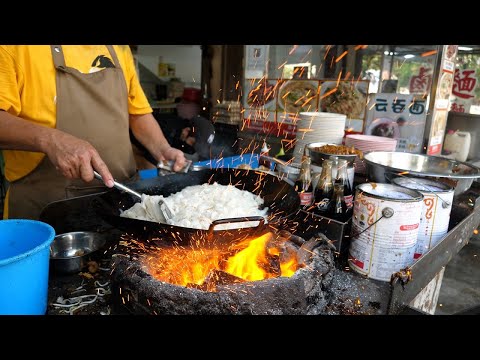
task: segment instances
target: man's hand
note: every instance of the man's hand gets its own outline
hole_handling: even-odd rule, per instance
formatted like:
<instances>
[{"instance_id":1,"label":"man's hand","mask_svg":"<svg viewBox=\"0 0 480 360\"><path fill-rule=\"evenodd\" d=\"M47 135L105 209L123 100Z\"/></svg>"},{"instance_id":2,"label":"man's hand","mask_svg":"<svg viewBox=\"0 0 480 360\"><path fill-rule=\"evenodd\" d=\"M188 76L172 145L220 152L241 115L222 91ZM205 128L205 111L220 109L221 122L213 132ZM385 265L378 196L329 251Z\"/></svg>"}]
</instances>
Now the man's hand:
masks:
<instances>
[{"instance_id":1,"label":"man's hand","mask_svg":"<svg viewBox=\"0 0 480 360\"><path fill-rule=\"evenodd\" d=\"M186 160L183 152L168 145L169 146L167 146L161 150L160 161L165 160L172 160L174 161L174 165L173 170L177 172L181 170L185 165L186 164Z\"/></svg>"},{"instance_id":2,"label":"man's hand","mask_svg":"<svg viewBox=\"0 0 480 360\"><path fill-rule=\"evenodd\" d=\"M0 149L17 150L39 152L45 153L60 173L69 179L80 178L87 182L93 180L93 170L97 170L103 177L105 185L109 187L113 187L113 177L105 164L94 147L89 143L57 129L41 125L36 124L16 116L12 115L5 111L0 111Z\"/></svg>"},{"instance_id":3,"label":"man's hand","mask_svg":"<svg viewBox=\"0 0 480 360\"><path fill-rule=\"evenodd\" d=\"M174 171L180 171L185 166L186 160L182 151L171 147L168 143L161 129L156 120L151 113L140 115L134 115L130 114L130 127L137 140L147 149L157 162L165 160L174 160Z\"/></svg>"},{"instance_id":4,"label":"man's hand","mask_svg":"<svg viewBox=\"0 0 480 360\"><path fill-rule=\"evenodd\" d=\"M69 134L59 131L55 131L54 137L48 143L46 147L45 152L56 168L62 175L70 179L80 178L88 183L94 179L93 169L99 172L102 177L104 182L107 187L113 187L113 177L108 168L94 147L88 142L75 137Z\"/></svg>"}]
</instances>

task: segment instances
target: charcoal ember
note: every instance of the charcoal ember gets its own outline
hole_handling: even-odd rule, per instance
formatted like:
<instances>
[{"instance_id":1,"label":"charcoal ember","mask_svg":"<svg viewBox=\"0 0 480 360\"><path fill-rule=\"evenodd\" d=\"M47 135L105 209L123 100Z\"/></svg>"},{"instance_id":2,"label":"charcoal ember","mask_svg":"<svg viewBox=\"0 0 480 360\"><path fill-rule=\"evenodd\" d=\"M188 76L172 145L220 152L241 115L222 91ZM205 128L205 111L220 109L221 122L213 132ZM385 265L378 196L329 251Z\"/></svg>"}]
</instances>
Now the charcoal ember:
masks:
<instances>
[{"instance_id":1,"label":"charcoal ember","mask_svg":"<svg viewBox=\"0 0 480 360\"><path fill-rule=\"evenodd\" d=\"M290 242L286 242L284 246L280 255L280 262L282 263L286 263L297 257L298 248Z\"/></svg>"},{"instance_id":2,"label":"charcoal ember","mask_svg":"<svg viewBox=\"0 0 480 360\"><path fill-rule=\"evenodd\" d=\"M297 261L300 267L302 267L306 265L310 260L311 256L314 254L313 251L319 244L319 243L314 237L303 244L300 248L297 253Z\"/></svg>"},{"instance_id":3,"label":"charcoal ember","mask_svg":"<svg viewBox=\"0 0 480 360\"><path fill-rule=\"evenodd\" d=\"M308 263L311 256L315 254L314 250L320 247L324 248L323 252L324 251L335 251L335 248L329 239L323 234L319 233L317 236L313 237L309 240L304 243L300 248L297 253L297 260L300 267L304 266Z\"/></svg>"},{"instance_id":4,"label":"charcoal ember","mask_svg":"<svg viewBox=\"0 0 480 360\"><path fill-rule=\"evenodd\" d=\"M271 255L267 253L267 257L268 263L266 264L261 264L263 269L269 274L273 275L273 277L279 277L281 274L280 260L280 256L276 254Z\"/></svg>"},{"instance_id":5,"label":"charcoal ember","mask_svg":"<svg viewBox=\"0 0 480 360\"><path fill-rule=\"evenodd\" d=\"M204 283L203 283L200 285L193 283L188 283L184 286L187 288L190 288L199 290L204 291L209 291L207 285Z\"/></svg>"},{"instance_id":6,"label":"charcoal ember","mask_svg":"<svg viewBox=\"0 0 480 360\"><path fill-rule=\"evenodd\" d=\"M210 271L206 278L201 286L203 287L205 286L210 289L211 288L215 289L217 285L225 285L245 282L246 281L238 277L217 269L213 269L215 270Z\"/></svg>"}]
</instances>

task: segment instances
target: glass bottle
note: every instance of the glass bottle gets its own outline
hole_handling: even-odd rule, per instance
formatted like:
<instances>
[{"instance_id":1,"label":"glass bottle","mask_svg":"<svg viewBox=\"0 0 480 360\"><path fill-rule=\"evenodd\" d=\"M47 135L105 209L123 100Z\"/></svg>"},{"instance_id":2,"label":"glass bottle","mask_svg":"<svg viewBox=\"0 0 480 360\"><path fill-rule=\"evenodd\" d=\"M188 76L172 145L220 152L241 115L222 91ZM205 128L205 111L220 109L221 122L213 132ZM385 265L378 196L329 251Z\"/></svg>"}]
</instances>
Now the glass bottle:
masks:
<instances>
[{"instance_id":1,"label":"glass bottle","mask_svg":"<svg viewBox=\"0 0 480 360\"><path fill-rule=\"evenodd\" d=\"M348 164L347 160L343 159L338 159L337 164L337 175L335 180L335 184L340 184L343 188L343 194L346 205L349 210L353 210L353 199L354 201L353 191L350 185L350 181L349 181L347 169L348 169Z\"/></svg>"},{"instance_id":2,"label":"glass bottle","mask_svg":"<svg viewBox=\"0 0 480 360\"><path fill-rule=\"evenodd\" d=\"M322 171L318 182L315 191L314 198L315 204L315 208L314 212L320 215L325 216L329 216L331 208L331 200L333 197L332 169L333 161L327 159L322 162Z\"/></svg>"},{"instance_id":3,"label":"glass bottle","mask_svg":"<svg viewBox=\"0 0 480 360\"><path fill-rule=\"evenodd\" d=\"M305 210L309 208L313 201L313 189L311 175L311 158L303 154L301 168L299 177L295 183L294 187L298 194L299 194L301 203L300 204Z\"/></svg>"},{"instance_id":4,"label":"glass bottle","mask_svg":"<svg viewBox=\"0 0 480 360\"><path fill-rule=\"evenodd\" d=\"M349 210L345 202L344 195L344 188L340 183L334 184L334 189L332 201L333 202L332 207L331 217L336 220L343 222L347 221L349 216Z\"/></svg>"}]
</instances>

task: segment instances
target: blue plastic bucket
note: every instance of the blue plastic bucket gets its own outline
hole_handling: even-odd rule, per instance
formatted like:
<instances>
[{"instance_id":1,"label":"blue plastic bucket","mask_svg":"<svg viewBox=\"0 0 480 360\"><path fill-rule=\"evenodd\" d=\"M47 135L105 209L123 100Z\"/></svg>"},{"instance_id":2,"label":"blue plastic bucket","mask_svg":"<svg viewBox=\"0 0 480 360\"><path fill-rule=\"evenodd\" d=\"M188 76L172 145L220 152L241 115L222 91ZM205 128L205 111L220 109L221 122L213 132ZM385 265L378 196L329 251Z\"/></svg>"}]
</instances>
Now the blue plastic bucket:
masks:
<instances>
[{"instance_id":1,"label":"blue plastic bucket","mask_svg":"<svg viewBox=\"0 0 480 360\"><path fill-rule=\"evenodd\" d=\"M17 219L0 220L0 315L44 315L47 309L48 281L50 250L50 246L55 236L55 230L49 225L40 221Z\"/></svg>"}]
</instances>

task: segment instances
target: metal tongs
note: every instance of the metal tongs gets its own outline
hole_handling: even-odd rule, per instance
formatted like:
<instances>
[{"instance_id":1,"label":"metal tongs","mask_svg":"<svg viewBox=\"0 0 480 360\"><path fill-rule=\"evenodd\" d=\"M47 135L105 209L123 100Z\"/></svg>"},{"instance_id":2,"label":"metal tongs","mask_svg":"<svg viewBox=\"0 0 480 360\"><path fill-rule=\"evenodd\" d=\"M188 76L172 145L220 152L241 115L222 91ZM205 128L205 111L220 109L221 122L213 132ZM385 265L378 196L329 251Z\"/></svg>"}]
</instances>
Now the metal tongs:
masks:
<instances>
[{"instance_id":1,"label":"metal tongs","mask_svg":"<svg viewBox=\"0 0 480 360\"><path fill-rule=\"evenodd\" d=\"M167 205L163 199L161 199L158 203L161 212L166 221L167 222L173 218L173 213ZM114 180L113 182L116 189L124 191L134 196L140 200L141 202L142 200L142 194L141 194L126 186ZM102 181L103 181L103 178L98 172L94 171L94 177Z\"/></svg>"}]
</instances>

